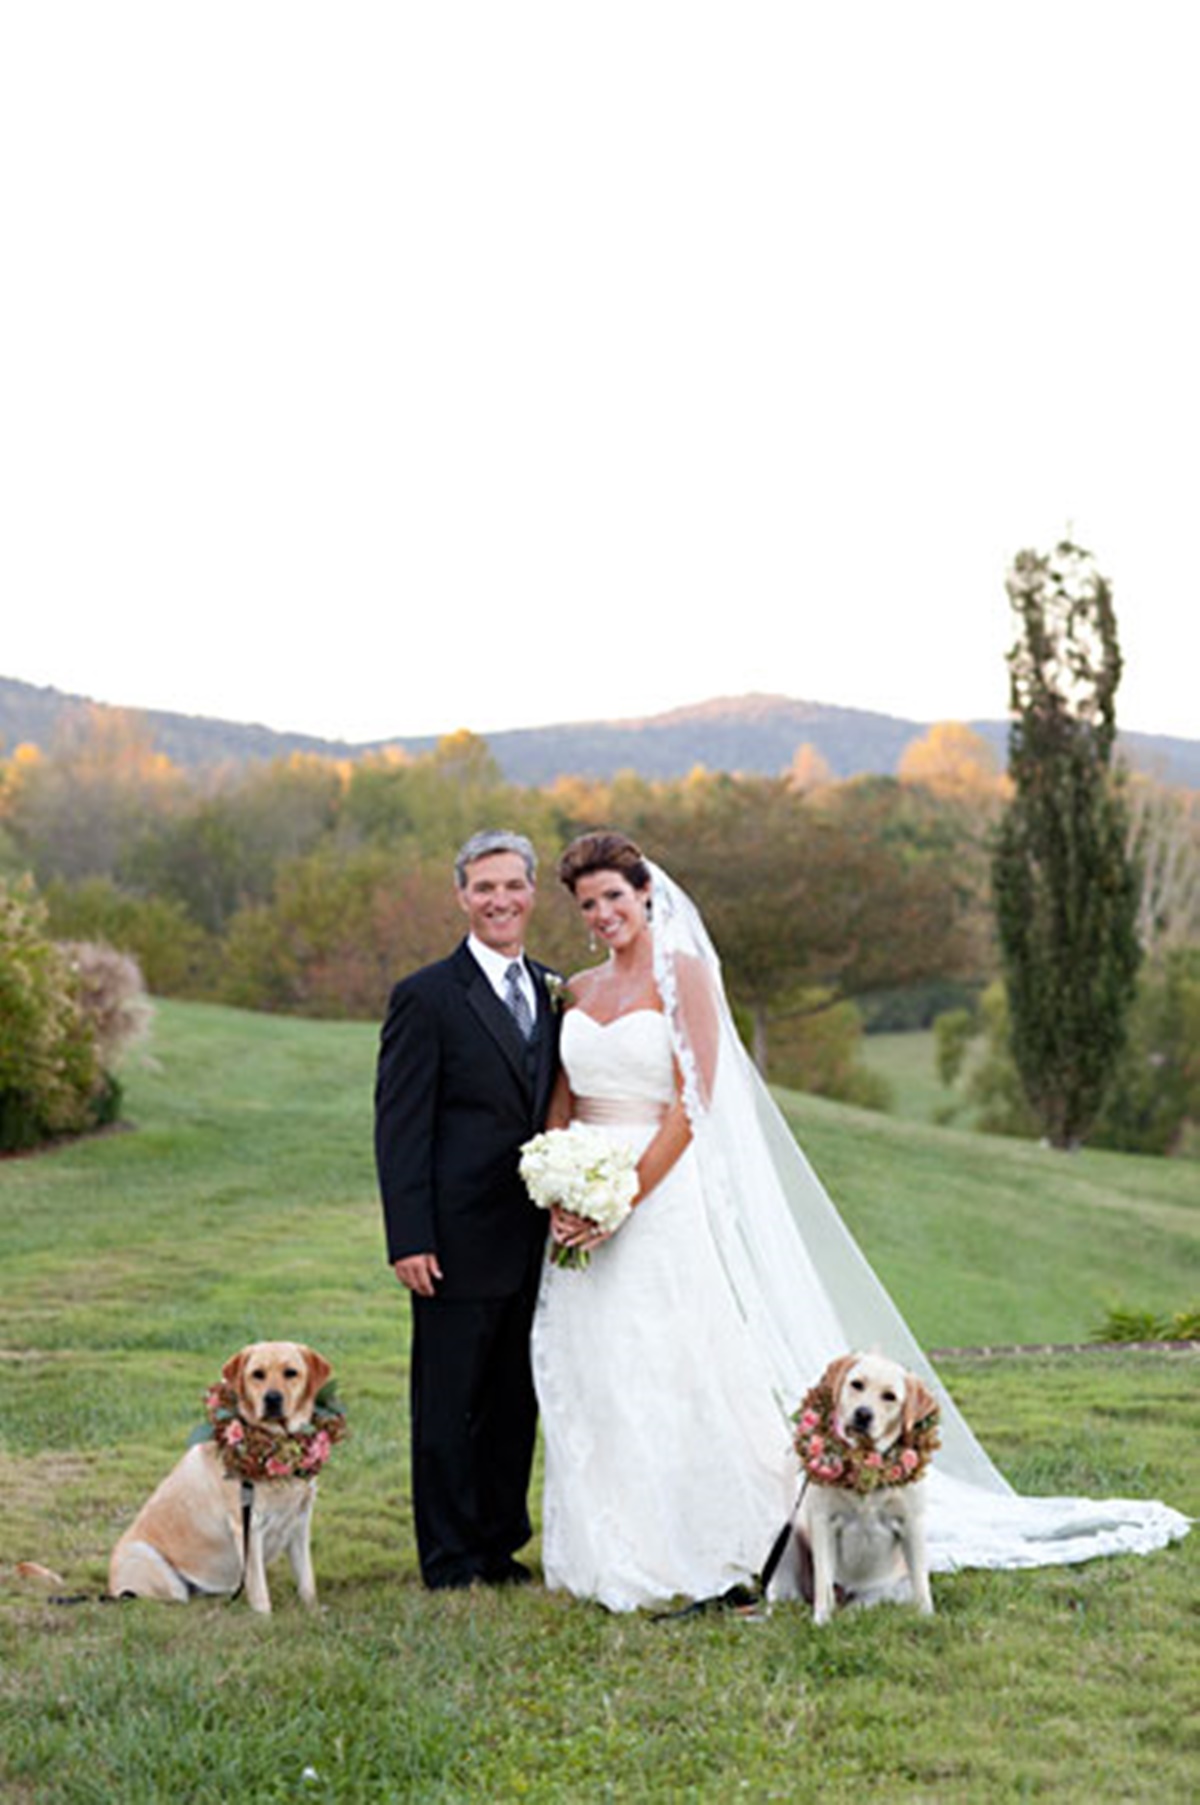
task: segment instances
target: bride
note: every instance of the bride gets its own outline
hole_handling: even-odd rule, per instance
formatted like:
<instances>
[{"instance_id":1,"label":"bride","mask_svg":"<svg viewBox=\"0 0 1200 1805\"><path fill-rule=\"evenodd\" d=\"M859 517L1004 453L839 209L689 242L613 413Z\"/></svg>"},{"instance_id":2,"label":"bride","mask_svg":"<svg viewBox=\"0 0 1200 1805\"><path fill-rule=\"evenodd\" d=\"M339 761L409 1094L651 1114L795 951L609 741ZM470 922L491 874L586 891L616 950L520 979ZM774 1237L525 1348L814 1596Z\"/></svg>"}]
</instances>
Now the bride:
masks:
<instances>
[{"instance_id":1,"label":"bride","mask_svg":"<svg viewBox=\"0 0 1200 1805\"><path fill-rule=\"evenodd\" d=\"M1188 1520L1160 1503L1017 1497L976 1441L837 1214L743 1050L724 997L717 956L690 899L623 834L593 832L568 846L558 870L607 961L572 978L561 1043L563 1068L547 1126L584 1120L638 1151L636 1208L615 1235L556 1208L551 1231L556 1243L590 1250L585 1269L545 1265L533 1330L533 1362L544 1433L543 1565L547 1584L622 1611L682 1597L713 1597L756 1574L795 1500L797 1477L789 1416L832 1358L851 1349L880 1349L927 1379L941 1404L942 1449L928 1478L928 1540L932 1568L1033 1566L1156 1549L1187 1532Z\"/></svg>"}]
</instances>

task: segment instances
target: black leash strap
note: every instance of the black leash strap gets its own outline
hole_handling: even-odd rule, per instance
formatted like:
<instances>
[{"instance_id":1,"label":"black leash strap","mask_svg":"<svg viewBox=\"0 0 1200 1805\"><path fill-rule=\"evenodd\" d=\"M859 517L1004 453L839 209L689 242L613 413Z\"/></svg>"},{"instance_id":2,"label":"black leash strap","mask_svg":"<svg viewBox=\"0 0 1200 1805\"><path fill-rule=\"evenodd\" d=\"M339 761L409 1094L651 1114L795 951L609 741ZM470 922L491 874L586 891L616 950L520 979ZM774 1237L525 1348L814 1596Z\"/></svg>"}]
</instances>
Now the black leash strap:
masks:
<instances>
[{"instance_id":1,"label":"black leash strap","mask_svg":"<svg viewBox=\"0 0 1200 1805\"><path fill-rule=\"evenodd\" d=\"M721 1594L698 1600L674 1611L653 1613L650 1620L656 1622L681 1620L719 1609L750 1611L766 1602L768 1589L794 1531L795 1523L808 1481L806 1477L793 1509L776 1536L760 1574L755 1579L752 1586L736 1584Z\"/></svg>"},{"instance_id":2,"label":"black leash strap","mask_svg":"<svg viewBox=\"0 0 1200 1805\"><path fill-rule=\"evenodd\" d=\"M229 1602L233 1603L244 1592L246 1569L248 1561L254 1494L254 1483L247 1479L242 1479L240 1492L242 1531L242 1573L236 1590L231 1594Z\"/></svg>"},{"instance_id":3,"label":"black leash strap","mask_svg":"<svg viewBox=\"0 0 1200 1805\"><path fill-rule=\"evenodd\" d=\"M721 1594L698 1600L676 1610L652 1613L649 1621L662 1622L681 1620L717 1610L752 1610L762 1601L756 1587L736 1584Z\"/></svg>"},{"instance_id":4,"label":"black leash strap","mask_svg":"<svg viewBox=\"0 0 1200 1805\"><path fill-rule=\"evenodd\" d=\"M806 1474L791 1512L781 1528L773 1544L758 1580L761 1598L765 1600L768 1589L796 1527L796 1523L810 1479Z\"/></svg>"},{"instance_id":5,"label":"black leash strap","mask_svg":"<svg viewBox=\"0 0 1200 1805\"><path fill-rule=\"evenodd\" d=\"M236 1590L230 1595L229 1603L234 1602L244 1590L246 1567L248 1562L251 1524L254 1498L254 1483L247 1479L242 1479L240 1495L242 1530L242 1573ZM93 1595L84 1593L69 1595L53 1595L47 1601L56 1606L72 1606L94 1602L105 1604L120 1602L137 1597L135 1593L127 1591L115 1596L110 1594ZM196 1587L190 1587L191 1592L195 1593Z\"/></svg>"},{"instance_id":6,"label":"black leash strap","mask_svg":"<svg viewBox=\"0 0 1200 1805\"><path fill-rule=\"evenodd\" d=\"M771 1581L793 1534L794 1516L786 1521L780 1530L773 1544L758 1581L760 1596L765 1598Z\"/></svg>"}]
</instances>

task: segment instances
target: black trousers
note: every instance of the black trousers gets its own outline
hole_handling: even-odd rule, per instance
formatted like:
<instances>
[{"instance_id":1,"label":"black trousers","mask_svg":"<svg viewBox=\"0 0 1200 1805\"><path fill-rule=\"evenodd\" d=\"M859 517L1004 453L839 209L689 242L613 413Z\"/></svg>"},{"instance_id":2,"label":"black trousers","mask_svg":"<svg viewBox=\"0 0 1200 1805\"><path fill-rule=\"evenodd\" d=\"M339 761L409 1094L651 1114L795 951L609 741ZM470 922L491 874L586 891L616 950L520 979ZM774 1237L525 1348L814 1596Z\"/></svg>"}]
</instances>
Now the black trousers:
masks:
<instances>
[{"instance_id":1,"label":"black trousers","mask_svg":"<svg viewBox=\"0 0 1200 1805\"><path fill-rule=\"evenodd\" d=\"M418 1553L423 1580L430 1587L463 1585L500 1576L503 1565L531 1536L527 1497L536 1436L537 1408L531 1373L529 1339L537 1285L532 1279L516 1295L500 1298L453 1300L413 1296L413 1332L410 1379L413 1503Z\"/></svg>"}]
</instances>

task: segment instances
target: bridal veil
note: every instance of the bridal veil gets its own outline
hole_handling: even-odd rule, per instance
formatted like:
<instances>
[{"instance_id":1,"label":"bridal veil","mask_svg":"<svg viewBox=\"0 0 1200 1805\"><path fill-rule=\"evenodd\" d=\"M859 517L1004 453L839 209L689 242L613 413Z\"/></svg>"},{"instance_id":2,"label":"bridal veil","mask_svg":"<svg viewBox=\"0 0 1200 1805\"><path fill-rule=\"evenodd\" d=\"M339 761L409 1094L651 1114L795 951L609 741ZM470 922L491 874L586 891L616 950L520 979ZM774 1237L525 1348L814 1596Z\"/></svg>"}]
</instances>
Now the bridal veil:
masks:
<instances>
[{"instance_id":1,"label":"bridal veil","mask_svg":"<svg viewBox=\"0 0 1200 1805\"><path fill-rule=\"evenodd\" d=\"M783 1427L831 1358L853 1349L879 1350L923 1377L941 1405L942 1446L929 1476L929 1545L932 1565L943 1572L966 1566L1018 1567L1070 1562L1118 1552L1147 1552L1187 1533L1188 1519L1157 1502L1019 1497L982 1448L854 1240L806 1159L742 1045L725 996L718 957L694 903L666 873L652 864L652 921L656 980L670 1029L692 1130L707 1222L732 1296L764 1360Z\"/></svg>"}]
</instances>

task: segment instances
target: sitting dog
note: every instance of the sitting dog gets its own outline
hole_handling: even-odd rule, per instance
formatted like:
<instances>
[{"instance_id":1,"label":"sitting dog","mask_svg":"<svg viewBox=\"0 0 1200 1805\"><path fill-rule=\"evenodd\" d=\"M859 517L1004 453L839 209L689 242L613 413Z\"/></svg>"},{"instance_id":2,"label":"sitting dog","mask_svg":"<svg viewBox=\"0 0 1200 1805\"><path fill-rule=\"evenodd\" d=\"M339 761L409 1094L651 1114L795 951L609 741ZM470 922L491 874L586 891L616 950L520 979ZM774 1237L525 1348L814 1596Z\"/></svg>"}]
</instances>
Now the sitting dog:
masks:
<instances>
[{"instance_id":1,"label":"sitting dog","mask_svg":"<svg viewBox=\"0 0 1200 1805\"><path fill-rule=\"evenodd\" d=\"M316 1591L310 1551L311 1521L316 1489L315 1474L345 1426L339 1407L315 1414L318 1394L332 1372L328 1361L304 1345L269 1340L245 1347L224 1365L221 1384L207 1394L214 1438L193 1444L142 1507L111 1553L109 1593L185 1603L194 1594L235 1594L244 1586L250 1608L265 1614L271 1610L265 1567L278 1555L286 1552L304 1605L315 1605Z\"/></svg>"},{"instance_id":2,"label":"sitting dog","mask_svg":"<svg viewBox=\"0 0 1200 1805\"><path fill-rule=\"evenodd\" d=\"M911 1598L923 1615L933 1611L924 1535L922 1474L937 1443L937 1404L923 1382L894 1361L875 1354L850 1353L832 1361L798 1413L796 1443L803 1471L803 1490L795 1525L793 1585L784 1587L812 1602L814 1623L827 1624L838 1602L868 1605L887 1599Z\"/></svg>"}]
</instances>

